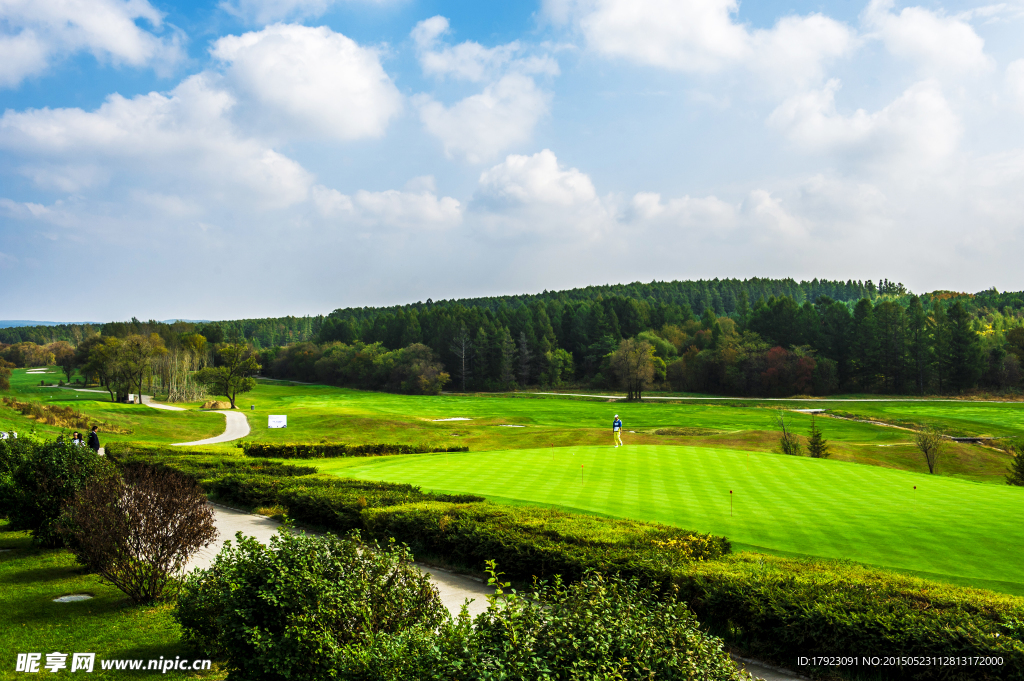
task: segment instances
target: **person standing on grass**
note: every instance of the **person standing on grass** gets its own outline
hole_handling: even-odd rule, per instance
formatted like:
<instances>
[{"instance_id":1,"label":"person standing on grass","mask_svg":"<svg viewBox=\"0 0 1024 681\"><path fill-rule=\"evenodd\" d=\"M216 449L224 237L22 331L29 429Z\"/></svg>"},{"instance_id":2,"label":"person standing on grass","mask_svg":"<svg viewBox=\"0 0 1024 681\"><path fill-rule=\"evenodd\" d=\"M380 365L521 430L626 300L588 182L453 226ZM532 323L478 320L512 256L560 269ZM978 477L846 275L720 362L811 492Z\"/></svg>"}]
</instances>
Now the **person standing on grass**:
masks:
<instances>
[{"instance_id":1,"label":"person standing on grass","mask_svg":"<svg viewBox=\"0 0 1024 681\"><path fill-rule=\"evenodd\" d=\"M614 446L617 447L623 444L621 438L621 433L622 423L620 420L618 415L616 414L614 418L613 425L613 432Z\"/></svg>"},{"instance_id":2,"label":"person standing on grass","mask_svg":"<svg viewBox=\"0 0 1024 681\"><path fill-rule=\"evenodd\" d=\"M98 430L98 426L94 425L91 430L89 434L88 445L92 450L98 454L100 447L100 443L97 430Z\"/></svg>"}]
</instances>

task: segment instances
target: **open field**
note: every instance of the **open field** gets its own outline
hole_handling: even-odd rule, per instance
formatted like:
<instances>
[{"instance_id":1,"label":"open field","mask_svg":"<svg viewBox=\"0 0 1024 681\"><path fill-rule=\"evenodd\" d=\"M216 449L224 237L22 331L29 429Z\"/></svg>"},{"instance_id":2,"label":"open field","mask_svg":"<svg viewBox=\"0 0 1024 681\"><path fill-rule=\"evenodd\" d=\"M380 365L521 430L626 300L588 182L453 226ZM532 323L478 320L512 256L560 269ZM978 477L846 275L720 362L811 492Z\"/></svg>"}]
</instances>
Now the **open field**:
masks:
<instances>
[{"instance_id":1,"label":"open field","mask_svg":"<svg viewBox=\"0 0 1024 681\"><path fill-rule=\"evenodd\" d=\"M660 522L728 537L738 548L847 559L1024 595L1024 563L1018 559L1024 542L1024 490L842 462L700 447L640 445L617 448L605 446L353 459L330 459L316 462L322 471L353 477L411 483L436 491L479 493L495 501L548 504L588 512ZM730 489L734 508L730 514Z\"/></svg>"}]
</instances>

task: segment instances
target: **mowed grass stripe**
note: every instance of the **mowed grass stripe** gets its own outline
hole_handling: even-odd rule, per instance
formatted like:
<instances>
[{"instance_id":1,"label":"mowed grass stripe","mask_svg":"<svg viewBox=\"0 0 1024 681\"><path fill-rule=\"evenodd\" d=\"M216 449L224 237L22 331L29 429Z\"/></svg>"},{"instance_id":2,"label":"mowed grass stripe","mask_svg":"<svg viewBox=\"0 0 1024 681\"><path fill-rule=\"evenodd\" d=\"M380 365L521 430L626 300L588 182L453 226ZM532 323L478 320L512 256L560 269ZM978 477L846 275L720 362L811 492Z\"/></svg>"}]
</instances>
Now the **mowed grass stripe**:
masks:
<instances>
[{"instance_id":1,"label":"mowed grass stripe","mask_svg":"<svg viewBox=\"0 0 1024 681\"><path fill-rule=\"evenodd\" d=\"M327 460L315 462L324 470L342 475L414 483L428 489L470 492L527 502L557 505L610 515L653 521L724 535L738 543L804 555L848 559L871 564L959 577L1024 584L1024 561L1019 560L1024 540L1024 490L834 461L700 447L629 445L622 447L586 447L451 454L447 465L439 465L439 455L391 457L368 460ZM729 512L729 489L734 491L734 515Z\"/></svg>"}]
</instances>

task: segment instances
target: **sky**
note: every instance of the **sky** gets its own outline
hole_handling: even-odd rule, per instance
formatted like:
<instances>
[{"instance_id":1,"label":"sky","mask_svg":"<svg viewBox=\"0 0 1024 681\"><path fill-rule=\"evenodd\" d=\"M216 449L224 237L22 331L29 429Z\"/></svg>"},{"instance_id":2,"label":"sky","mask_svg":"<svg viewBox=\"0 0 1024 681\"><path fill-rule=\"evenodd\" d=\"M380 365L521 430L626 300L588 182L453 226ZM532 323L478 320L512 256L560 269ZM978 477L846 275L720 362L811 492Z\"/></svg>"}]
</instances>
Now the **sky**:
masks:
<instances>
[{"instance_id":1,"label":"sky","mask_svg":"<svg viewBox=\"0 0 1024 681\"><path fill-rule=\"evenodd\" d=\"M895 280L914 290L1022 290L1024 219L1024 0L977 2L654 0L421 1L417 0L0 0L0 318L57 320L151 318L223 319L328 313L335 308L520 293L620 282L727 277L772 277Z\"/></svg>"}]
</instances>

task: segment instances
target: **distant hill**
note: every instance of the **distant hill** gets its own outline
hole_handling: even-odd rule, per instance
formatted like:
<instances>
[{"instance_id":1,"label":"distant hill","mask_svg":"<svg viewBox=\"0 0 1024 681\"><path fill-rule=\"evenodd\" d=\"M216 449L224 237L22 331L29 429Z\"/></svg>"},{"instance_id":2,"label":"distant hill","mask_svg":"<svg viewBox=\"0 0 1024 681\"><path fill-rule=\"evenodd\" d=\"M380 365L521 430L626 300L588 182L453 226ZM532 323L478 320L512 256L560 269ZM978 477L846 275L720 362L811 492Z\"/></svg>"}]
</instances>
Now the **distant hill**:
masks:
<instances>
[{"instance_id":1,"label":"distant hill","mask_svg":"<svg viewBox=\"0 0 1024 681\"><path fill-rule=\"evenodd\" d=\"M39 326L58 326L81 325L90 325L101 326L104 322L88 321L75 321L71 322L63 321L8 320L0 320L0 329L11 328ZM200 319L169 319L160 321L163 323L170 324L177 322L200 323L206 323L212 320Z\"/></svg>"}]
</instances>

